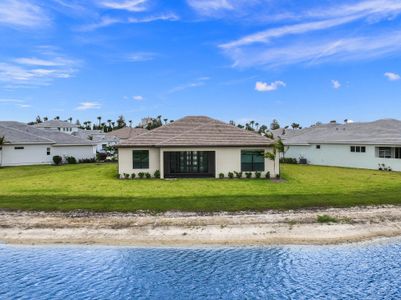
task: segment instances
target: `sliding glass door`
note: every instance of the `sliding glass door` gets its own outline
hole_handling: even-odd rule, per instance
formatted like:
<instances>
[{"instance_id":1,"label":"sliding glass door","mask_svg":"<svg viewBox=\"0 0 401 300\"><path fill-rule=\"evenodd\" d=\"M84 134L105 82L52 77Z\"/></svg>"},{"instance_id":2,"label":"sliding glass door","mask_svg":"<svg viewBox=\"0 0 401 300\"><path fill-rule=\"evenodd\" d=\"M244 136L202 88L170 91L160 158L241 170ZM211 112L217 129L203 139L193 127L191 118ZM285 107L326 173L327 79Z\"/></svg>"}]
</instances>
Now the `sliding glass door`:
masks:
<instances>
[{"instance_id":1,"label":"sliding glass door","mask_svg":"<svg viewBox=\"0 0 401 300\"><path fill-rule=\"evenodd\" d=\"M164 174L166 178L183 177L215 177L215 151L180 151L178 152L164 152L164 164L165 174Z\"/></svg>"}]
</instances>

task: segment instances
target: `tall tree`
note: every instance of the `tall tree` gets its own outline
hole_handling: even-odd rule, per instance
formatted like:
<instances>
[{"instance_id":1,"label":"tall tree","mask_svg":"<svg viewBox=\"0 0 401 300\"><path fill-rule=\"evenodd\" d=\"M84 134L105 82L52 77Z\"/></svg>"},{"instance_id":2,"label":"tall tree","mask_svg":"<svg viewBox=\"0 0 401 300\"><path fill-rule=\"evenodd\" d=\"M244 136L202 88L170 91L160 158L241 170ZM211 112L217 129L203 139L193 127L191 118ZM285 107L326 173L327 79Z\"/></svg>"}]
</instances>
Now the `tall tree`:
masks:
<instances>
[{"instance_id":1,"label":"tall tree","mask_svg":"<svg viewBox=\"0 0 401 300\"><path fill-rule=\"evenodd\" d=\"M57 120L60 120L60 116L57 116L53 119Z\"/></svg>"},{"instance_id":2,"label":"tall tree","mask_svg":"<svg viewBox=\"0 0 401 300\"><path fill-rule=\"evenodd\" d=\"M123 115L120 115L117 120L116 123L117 121L117 127L118 129L126 127L126 124L125 119Z\"/></svg>"},{"instance_id":3,"label":"tall tree","mask_svg":"<svg viewBox=\"0 0 401 300\"><path fill-rule=\"evenodd\" d=\"M299 123L292 123L291 126L293 129L299 129L300 125Z\"/></svg>"},{"instance_id":4,"label":"tall tree","mask_svg":"<svg viewBox=\"0 0 401 300\"><path fill-rule=\"evenodd\" d=\"M38 115L36 118L35 123L36 121L36 124L42 123L42 120L40 116Z\"/></svg>"},{"instance_id":5,"label":"tall tree","mask_svg":"<svg viewBox=\"0 0 401 300\"><path fill-rule=\"evenodd\" d=\"M101 121L102 117L100 116L97 117L98 123L98 124L99 129L101 125Z\"/></svg>"},{"instance_id":6,"label":"tall tree","mask_svg":"<svg viewBox=\"0 0 401 300\"><path fill-rule=\"evenodd\" d=\"M275 130L280 128L280 125L277 119L273 119L272 123L270 124L270 128L271 130Z\"/></svg>"},{"instance_id":7,"label":"tall tree","mask_svg":"<svg viewBox=\"0 0 401 300\"><path fill-rule=\"evenodd\" d=\"M71 124L73 119L72 117L69 117L68 120Z\"/></svg>"}]
</instances>

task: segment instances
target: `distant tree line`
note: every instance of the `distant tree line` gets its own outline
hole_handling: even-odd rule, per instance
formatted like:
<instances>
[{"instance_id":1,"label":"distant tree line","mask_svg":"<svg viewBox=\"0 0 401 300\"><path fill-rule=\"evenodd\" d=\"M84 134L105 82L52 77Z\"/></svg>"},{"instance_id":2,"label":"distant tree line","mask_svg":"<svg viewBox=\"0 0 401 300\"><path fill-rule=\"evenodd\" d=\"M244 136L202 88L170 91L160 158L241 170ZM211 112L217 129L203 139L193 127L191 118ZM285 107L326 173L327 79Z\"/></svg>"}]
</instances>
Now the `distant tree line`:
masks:
<instances>
[{"instance_id":1,"label":"distant tree line","mask_svg":"<svg viewBox=\"0 0 401 300\"><path fill-rule=\"evenodd\" d=\"M104 132L111 132L111 131L127 127L133 127L133 121L131 120L126 121L125 116L121 115L115 120L110 119L104 120L102 116L98 116L96 121L90 121L90 120L82 122L78 119L74 122L80 129L89 130L100 130ZM137 128L144 128L149 130L156 128L168 123L174 122L174 120L170 120L160 115L156 117L149 117L142 119L141 123L135 126ZM27 123L31 125L42 123L50 120L47 116L42 118L41 116L37 116L35 121ZM73 123L73 119L74 118L70 117L62 121ZM52 119L57 120L61 120L60 116L56 116Z\"/></svg>"}]
</instances>

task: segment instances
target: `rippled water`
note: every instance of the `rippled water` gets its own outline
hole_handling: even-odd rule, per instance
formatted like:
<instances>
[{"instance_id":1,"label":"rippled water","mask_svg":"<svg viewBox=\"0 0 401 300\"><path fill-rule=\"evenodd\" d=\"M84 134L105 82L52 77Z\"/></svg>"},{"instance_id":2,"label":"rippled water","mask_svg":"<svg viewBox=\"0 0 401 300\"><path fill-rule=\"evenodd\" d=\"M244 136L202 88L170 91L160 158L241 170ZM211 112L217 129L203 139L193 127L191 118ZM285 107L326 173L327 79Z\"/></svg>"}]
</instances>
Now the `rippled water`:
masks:
<instances>
[{"instance_id":1,"label":"rippled water","mask_svg":"<svg viewBox=\"0 0 401 300\"><path fill-rule=\"evenodd\" d=\"M354 245L330 246L300 246L245 248L203 248L199 249L167 248L82 247L15 246L0 245L0 299L195 299L361 299L401 299L401 240L394 240Z\"/></svg>"}]
</instances>

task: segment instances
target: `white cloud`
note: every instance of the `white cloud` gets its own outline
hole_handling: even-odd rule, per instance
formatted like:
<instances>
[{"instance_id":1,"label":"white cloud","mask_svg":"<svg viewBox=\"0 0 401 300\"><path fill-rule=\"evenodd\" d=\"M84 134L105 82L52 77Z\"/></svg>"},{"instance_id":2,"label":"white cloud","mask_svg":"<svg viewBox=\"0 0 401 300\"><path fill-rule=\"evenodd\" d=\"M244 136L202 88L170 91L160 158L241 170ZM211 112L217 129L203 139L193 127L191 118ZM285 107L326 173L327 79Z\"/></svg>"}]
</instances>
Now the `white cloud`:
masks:
<instances>
[{"instance_id":1,"label":"white cloud","mask_svg":"<svg viewBox=\"0 0 401 300\"><path fill-rule=\"evenodd\" d=\"M10 61L0 62L0 82L6 82L9 87L32 86L39 86L48 85L55 79L72 77L77 70L79 62L66 58L48 47L40 48L40 52L44 53L43 57L39 58L35 57L25 57L10 59Z\"/></svg>"},{"instance_id":2,"label":"white cloud","mask_svg":"<svg viewBox=\"0 0 401 300\"><path fill-rule=\"evenodd\" d=\"M77 109L75 110L82 110L80 111L94 109L99 109L101 108L101 104L97 102L81 102L79 106L75 108Z\"/></svg>"},{"instance_id":3,"label":"white cloud","mask_svg":"<svg viewBox=\"0 0 401 300\"><path fill-rule=\"evenodd\" d=\"M152 15L144 17L140 17L136 18L132 17L126 18L120 18L105 16L101 17L98 21L91 24L84 25L77 28L80 31L92 31L97 29L106 27L117 24L129 24L148 23L160 21L176 21L180 19L176 14L172 13L163 13L165 14Z\"/></svg>"},{"instance_id":4,"label":"white cloud","mask_svg":"<svg viewBox=\"0 0 401 300\"><path fill-rule=\"evenodd\" d=\"M148 1L149 0L124 0L120 1L112 0L107 0L105 1L101 1L99 4L104 7L109 9L122 10L126 10L132 12L141 12L146 10L147 9L146 5Z\"/></svg>"},{"instance_id":5,"label":"white cloud","mask_svg":"<svg viewBox=\"0 0 401 300\"><path fill-rule=\"evenodd\" d=\"M383 74L385 75L384 76L388 78L388 80L392 81L396 81L401 79L400 75L396 73L391 72L387 72Z\"/></svg>"},{"instance_id":6,"label":"white cloud","mask_svg":"<svg viewBox=\"0 0 401 300\"><path fill-rule=\"evenodd\" d=\"M255 90L261 92L268 92L276 90L280 87L284 87L286 86L285 82L281 81L275 81L269 84L269 83L258 81L255 85Z\"/></svg>"},{"instance_id":7,"label":"white cloud","mask_svg":"<svg viewBox=\"0 0 401 300\"><path fill-rule=\"evenodd\" d=\"M0 105L12 105L21 108L28 108L32 106L24 101L15 99L0 99Z\"/></svg>"},{"instance_id":8,"label":"white cloud","mask_svg":"<svg viewBox=\"0 0 401 300\"><path fill-rule=\"evenodd\" d=\"M32 28L41 27L48 25L51 21L43 9L39 6L31 2L24 0L2 0L0 4L0 25L2 24L14 27Z\"/></svg>"},{"instance_id":9,"label":"white cloud","mask_svg":"<svg viewBox=\"0 0 401 300\"><path fill-rule=\"evenodd\" d=\"M135 95L137 96L133 96L132 99L136 101L140 101L144 100L144 97L139 95Z\"/></svg>"},{"instance_id":10,"label":"white cloud","mask_svg":"<svg viewBox=\"0 0 401 300\"><path fill-rule=\"evenodd\" d=\"M135 53L131 53L127 56L127 60L131 62L140 62L153 60L157 55L156 53L148 52L133 52Z\"/></svg>"},{"instance_id":11,"label":"white cloud","mask_svg":"<svg viewBox=\"0 0 401 300\"><path fill-rule=\"evenodd\" d=\"M216 11L221 10L231 10L234 8L232 4L227 0L187 0L188 5L192 7L194 9L201 14L209 15L210 14Z\"/></svg>"},{"instance_id":12,"label":"white cloud","mask_svg":"<svg viewBox=\"0 0 401 300\"><path fill-rule=\"evenodd\" d=\"M339 89L341 87L341 83L337 80L331 80L332 86L334 89Z\"/></svg>"},{"instance_id":13,"label":"white cloud","mask_svg":"<svg viewBox=\"0 0 401 300\"><path fill-rule=\"evenodd\" d=\"M199 87L204 86L206 83L210 78L211 77L200 77L193 81L185 84L179 85L169 90L167 93L170 94L182 91L187 89Z\"/></svg>"},{"instance_id":14,"label":"white cloud","mask_svg":"<svg viewBox=\"0 0 401 300\"><path fill-rule=\"evenodd\" d=\"M291 20L292 24L282 25L247 35L220 45L220 47L227 56L233 60L233 66L240 67L248 67L275 66L302 63L313 64L327 62L370 59L401 51L401 31L397 30L389 31L373 25L383 21L390 23L401 14L401 0L370 0L370 1L340 2L330 7L314 8L304 11L284 12L288 19L281 19L280 23ZM278 16L270 15L271 20L279 20ZM391 28L397 28L395 24Z\"/></svg>"}]
</instances>

